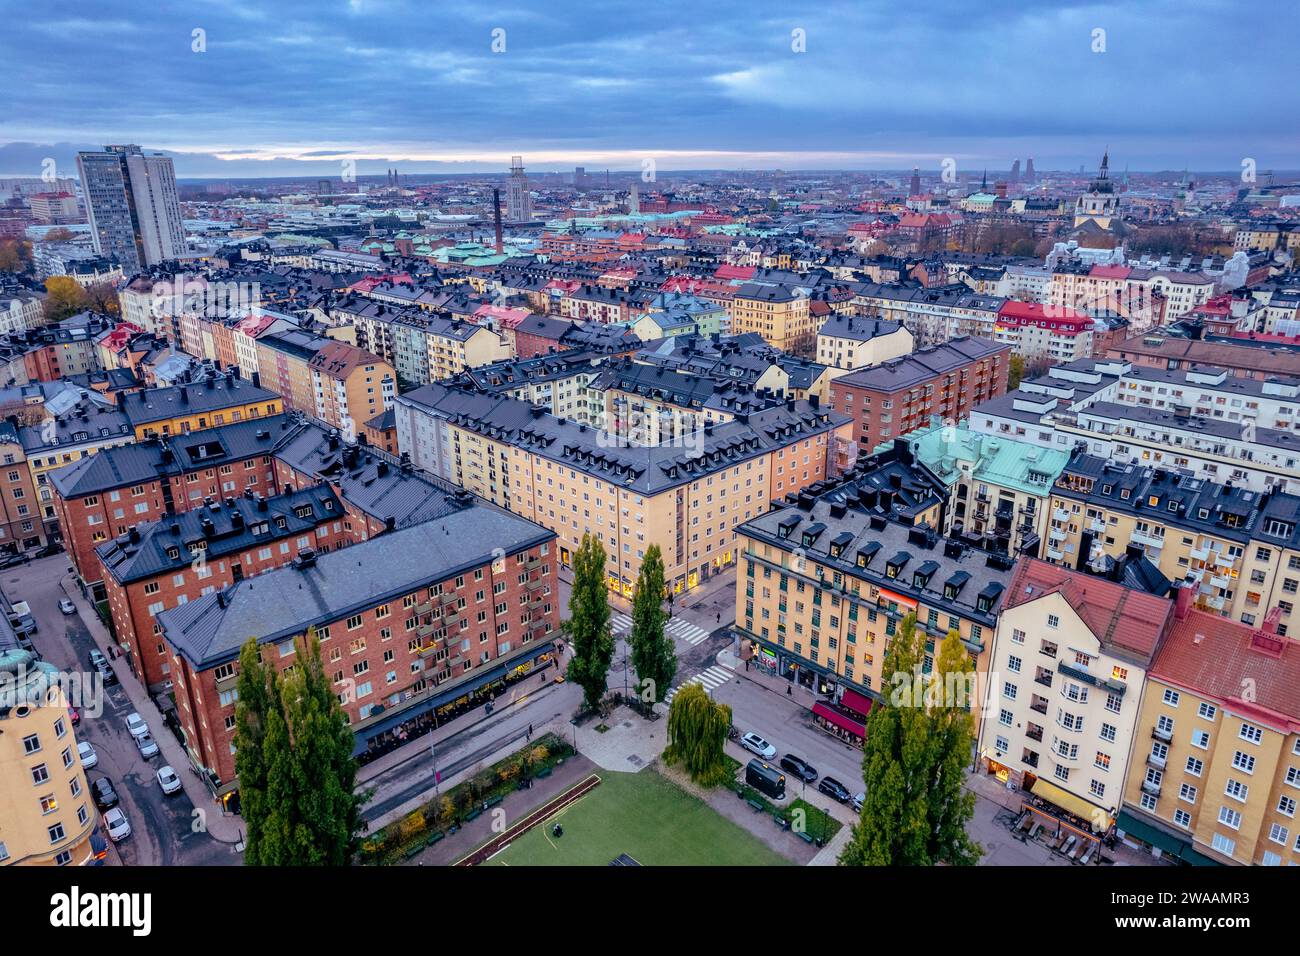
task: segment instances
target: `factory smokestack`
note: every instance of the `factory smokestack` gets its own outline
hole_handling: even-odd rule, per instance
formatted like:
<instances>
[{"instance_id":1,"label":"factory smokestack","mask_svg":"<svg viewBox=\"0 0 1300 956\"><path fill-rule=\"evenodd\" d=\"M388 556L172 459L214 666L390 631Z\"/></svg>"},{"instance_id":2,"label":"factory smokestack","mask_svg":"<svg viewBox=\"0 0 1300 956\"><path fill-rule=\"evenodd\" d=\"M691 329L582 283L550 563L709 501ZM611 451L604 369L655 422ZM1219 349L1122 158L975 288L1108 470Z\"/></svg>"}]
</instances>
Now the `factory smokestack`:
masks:
<instances>
[{"instance_id":1,"label":"factory smokestack","mask_svg":"<svg viewBox=\"0 0 1300 956\"><path fill-rule=\"evenodd\" d=\"M504 249L503 244L502 220L499 197L499 189L494 187L493 192L494 224L495 230L495 249L498 254L503 254Z\"/></svg>"}]
</instances>

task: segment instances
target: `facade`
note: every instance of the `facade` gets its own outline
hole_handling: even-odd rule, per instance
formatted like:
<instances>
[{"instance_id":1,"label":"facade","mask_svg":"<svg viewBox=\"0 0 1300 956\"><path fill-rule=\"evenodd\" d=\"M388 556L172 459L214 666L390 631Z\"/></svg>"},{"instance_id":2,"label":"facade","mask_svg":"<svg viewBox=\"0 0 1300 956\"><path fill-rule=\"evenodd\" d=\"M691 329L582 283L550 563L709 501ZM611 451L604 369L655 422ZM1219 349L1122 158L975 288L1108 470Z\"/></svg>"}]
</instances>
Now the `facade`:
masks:
<instances>
[{"instance_id":1,"label":"facade","mask_svg":"<svg viewBox=\"0 0 1300 956\"><path fill-rule=\"evenodd\" d=\"M932 415L954 423L967 416L975 404L1006 392L1010 347L985 339L964 337L838 377L829 386L830 407L854 420L854 439L864 448L871 448L929 424Z\"/></svg>"},{"instance_id":2,"label":"facade","mask_svg":"<svg viewBox=\"0 0 1300 956\"><path fill-rule=\"evenodd\" d=\"M280 395L238 377L231 371L223 375L211 374L201 382L143 390L119 396L118 407L139 439L161 436L179 435L242 420L276 415L284 411L284 402Z\"/></svg>"},{"instance_id":3,"label":"facade","mask_svg":"<svg viewBox=\"0 0 1300 956\"><path fill-rule=\"evenodd\" d=\"M901 323L861 318L848 315L834 315L823 323L818 332L816 356L818 363L838 369L851 370L879 364L889 359L904 357L911 353L915 342L913 335Z\"/></svg>"},{"instance_id":4,"label":"facade","mask_svg":"<svg viewBox=\"0 0 1300 956\"><path fill-rule=\"evenodd\" d=\"M759 412L736 414L730 422L706 426L674 443L639 446L582 422L566 421L519 400L433 385L398 396L396 410L399 449L414 465L542 525L557 533L560 563L567 564L585 532L599 536L610 558L607 568L609 588L630 594L648 545L659 544L670 591L686 591L736 563L735 527L765 510L771 500L802 489L842 469L844 417L792 399Z\"/></svg>"},{"instance_id":5,"label":"facade","mask_svg":"<svg viewBox=\"0 0 1300 956\"><path fill-rule=\"evenodd\" d=\"M331 341L322 347L309 362L316 399L314 414L316 418L339 429L346 441L355 441L365 423L391 408L397 389L396 375L392 367L377 356L346 343Z\"/></svg>"},{"instance_id":6,"label":"facade","mask_svg":"<svg viewBox=\"0 0 1300 956\"><path fill-rule=\"evenodd\" d=\"M330 554L298 557L297 562L162 612L157 619L171 660L178 710L191 763L206 772L217 794L236 789L232 738L239 648L253 634L263 647L263 658L284 669L296 661L295 639L310 633L320 640L325 669L339 691L363 758L370 743L412 719L438 716L548 665L554 650L550 638L560 622L553 535L528 521L467 498L444 495L437 515L424 522Z\"/></svg>"},{"instance_id":7,"label":"facade","mask_svg":"<svg viewBox=\"0 0 1300 956\"><path fill-rule=\"evenodd\" d=\"M0 863L2 867L87 865L97 857L92 841L98 817L80 761L60 673L52 664L39 660L35 653L19 649L7 620L0 620Z\"/></svg>"},{"instance_id":8,"label":"facade","mask_svg":"<svg viewBox=\"0 0 1300 956\"><path fill-rule=\"evenodd\" d=\"M303 552L326 553L351 541L342 527L344 507L327 485L270 497L254 497L251 491L236 497L209 500L199 508L132 526L128 532L96 548L116 638L130 657L132 670L147 687L160 686L170 680L171 658L159 636L158 614L166 607L174 607L295 561Z\"/></svg>"},{"instance_id":9,"label":"facade","mask_svg":"<svg viewBox=\"0 0 1300 956\"><path fill-rule=\"evenodd\" d=\"M1018 561L1001 608L990 657L990 678L976 748L985 771L1048 802L1083 836L1106 830L1117 817L1123 798L1147 673L1174 616L1174 603L1094 576L1061 569L1028 557Z\"/></svg>"},{"instance_id":10,"label":"facade","mask_svg":"<svg viewBox=\"0 0 1300 956\"><path fill-rule=\"evenodd\" d=\"M134 274L146 267L184 256L186 248L172 159L161 156L146 156L138 146L108 146L103 153L80 152L77 159L95 250L99 255L117 259L125 271Z\"/></svg>"},{"instance_id":11,"label":"facade","mask_svg":"<svg viewBox=\"0 0 1300 956\"><path fill-rule=\"evenodd\" d=\"M1214 862L1247 865L1300 865L1300 837L1297 833L1296 815L1300 786L1300 646L1263 628L1253 628L1196 610L1183 609L1149 671L1118 828L1132 839L1192 863Z\"/></svg>"},{"instance_id":12,"label":"facade","mask_svg":"<svg viewBox=\"0 0 1300 956\"><path fill-rule=\"evenodd\" d=\"M507 216L510 222L525 222L532 219L532 199L521 156L513 156L507 186Z\"/></svg>"},{"instance_id":13,"label":"facade","mask_svg":"<svg viewBox=\"0 0 1300 956\"><path fill-rule=\"evenodd\" d=\"M731 302L731 330L733 334L758 333L767 343L785 352L811 351L816 348L818 323L810 309L809 295L806 289L771 284L745 283L738 288Z\"/></svg>"}]
</instances>

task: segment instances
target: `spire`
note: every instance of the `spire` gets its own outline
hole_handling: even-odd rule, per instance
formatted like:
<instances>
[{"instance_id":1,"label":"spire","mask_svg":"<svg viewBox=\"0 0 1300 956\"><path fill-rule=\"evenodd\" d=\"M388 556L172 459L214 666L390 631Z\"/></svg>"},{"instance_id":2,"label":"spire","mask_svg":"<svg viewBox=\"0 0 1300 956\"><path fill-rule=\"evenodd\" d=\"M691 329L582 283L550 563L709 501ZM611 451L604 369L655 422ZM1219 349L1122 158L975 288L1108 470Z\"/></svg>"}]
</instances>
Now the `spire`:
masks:
<instances>
[{"instance_id":1,"label":"spire","mask_svg":"<svg viewBox=\"0 0 1300 956\"><path fill-rule=\"evenodd\" d=\"M983 172L981 187L981 192L987 192L987 168Z\"/></svg>"}]
</instances>

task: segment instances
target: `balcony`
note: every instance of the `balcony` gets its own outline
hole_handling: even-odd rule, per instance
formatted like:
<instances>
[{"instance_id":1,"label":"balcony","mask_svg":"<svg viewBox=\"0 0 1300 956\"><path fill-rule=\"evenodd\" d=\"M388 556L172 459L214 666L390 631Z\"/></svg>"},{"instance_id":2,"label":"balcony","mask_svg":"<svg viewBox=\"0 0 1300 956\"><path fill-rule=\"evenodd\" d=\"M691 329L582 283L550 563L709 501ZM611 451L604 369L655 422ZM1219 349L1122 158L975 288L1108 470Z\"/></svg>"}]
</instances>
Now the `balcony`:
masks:
<instances>
[{"instance_id":1,"label":"balcony","mask_svg":"<svg viewBox=\"0 0 1300 956\"><path fill-rule=\"evenodd\" d=\"M535 592L545 587L546 583L543 579L538 579L536 580L530 580L525 586L525 590L529 592Z\"/></svg>"},{"instance_id":2,"label":"balcony","mask_svg":"<svg viewBox=\"0 0 1300 956\"><path fill-rule=\"evenodd\" d=\"M1043 729L1035 726L1025 732L1026 738L1037 742L1041 742L1043 738Z\"/></svg>"},{"instance_id":3,"label":"balcony","mask_svg":"<svg viewBox=\"0 0 1300 956\"><path fill-rule=\"evenodd\" d=\"M433 608L432 601L425 601L413 607L413 611L416 616L422 616L431 612Z\"/></svg>"},{"instance_id":4,"label":"balcony","mask_svg":"<svg viewBox=\"0 0 1300 956\"><path fill-rule=\"evenodd\" d=\"M1046 551L1046 554L1049 559L1053 561L1060 561L1064 559L1064 554L1061 550L1049 547Z\"/></svg>"},{"instance_id":5,"label":"balcony","mask_svg":"<svg viewBox=\"0 0 1300 956\"><path fill-rule=\"evenodd\" d=\"M1162 770L1166 769L1167 763L1167 756L1158 756L1151 752L1146 759L1146 763L1150 766Z\"/></svg>"},{"instance_id":6,"label":"balcony","mask_svg":"<svg viewBox=\"0 0 1300 956\"><path fill-rule=\"evenodd\" d=\"M1164 537L1150 532L1139 531L1135 529L1131 533L1131 540L1135 543L1146 546L1159 549L1164 547L1165 541Z\"/></svg>"},{"instance_id":7,"label":"balcony","mask_svg":"<svg viewBox=\"0 0 1300 956\"><path fill-rule=\"evenodd\" d=\"M1035 698L1034 702L1030 706L1030 710L1042 715L1046 715L1048 711L1048 704L1045 698Z\"/></svg>"},{"instance_id":8,"label":"balcony","mask_svg":"<svg viewBox=\"0 0 1300 956\"><path fill-rule=\"evenodd\" d=\"M1152 738L1163 742L1168 743L1172 741L1172 731L1166 730L1159 727L1153 727L1151 734Z\"/></svg>"},{"instance_id":9,"label":"balcony","mask_svg":"<svg viewBox=\"0 0 1300 956\"><path fill-rule=\"evenodd\" d=\"M1035 682L1045 687L1049 688L1052 686L1053 676L1051 672L1041 671L1033 678Z\"/></svg>"},{"instance_id":10,"label":"balcony","mask_svg":"<svg viewBox=\"0 0 1300 956\"><path fill-rule=\"evenodd\" d=\"M1161 792L1161 784L1158 782L1153 782L1149 780L1144 780L1142 783L1142 790L1147 793L1151 794L1158 797Z\"/></svg>"},{"instance_id":11,"label":"balcony","mask_svg":"<svg viewBox=\"0 0 1300 956\"><path fill-rule=\"evenodd\" d=\"M1068 509L1057 507L1052 511L1052 518L1053 522L1066 523L1070 520L1071 513Z\"/></svg>"},{"instance_id":12,"label":"balcony","mask_svg":"<svg viewBox=\"0 0 1300 956\"><path fill-rule=\"evenodd\" d=\"M449 592L441 595L438 602L440 606L445 607L456 602L458 599L458 595L454 592Z\"/></svg>"},{"instance_id":13,"label":"balcony","mask_svg":"<svg viewBox=\"0 0 1300 956\"><path fill-rule=\"evenodd\" d=\"M1087 522L1087 529L1095 534L1100 534L1105 532L1107 527L1105 521L1099 518L1094 518Z\"/></svg>"}]
</instances>

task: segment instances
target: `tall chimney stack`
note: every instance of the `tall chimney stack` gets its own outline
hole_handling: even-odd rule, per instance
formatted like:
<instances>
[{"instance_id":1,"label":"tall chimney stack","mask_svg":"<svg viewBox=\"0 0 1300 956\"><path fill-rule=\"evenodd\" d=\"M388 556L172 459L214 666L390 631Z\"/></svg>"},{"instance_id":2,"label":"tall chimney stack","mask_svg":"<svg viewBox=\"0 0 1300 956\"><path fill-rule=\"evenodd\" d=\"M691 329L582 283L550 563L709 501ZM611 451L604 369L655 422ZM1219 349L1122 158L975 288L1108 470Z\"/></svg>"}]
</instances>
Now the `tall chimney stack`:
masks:
<instances>
[{"instance_id":1,"label":"tall chimney stack","mask_svg":"<svg viewBox=\"0 0 1300 956\"><path fill-rule=\"evenodd\" d=\"M498 188L493 188L494 223L495 233L495 249L498 254L503 254L504 249L503 244L502 221Z\"/></svg>"}]
</instances>

